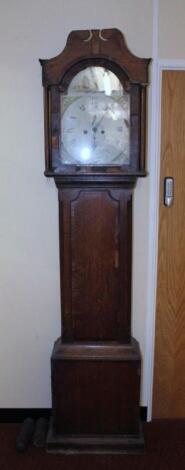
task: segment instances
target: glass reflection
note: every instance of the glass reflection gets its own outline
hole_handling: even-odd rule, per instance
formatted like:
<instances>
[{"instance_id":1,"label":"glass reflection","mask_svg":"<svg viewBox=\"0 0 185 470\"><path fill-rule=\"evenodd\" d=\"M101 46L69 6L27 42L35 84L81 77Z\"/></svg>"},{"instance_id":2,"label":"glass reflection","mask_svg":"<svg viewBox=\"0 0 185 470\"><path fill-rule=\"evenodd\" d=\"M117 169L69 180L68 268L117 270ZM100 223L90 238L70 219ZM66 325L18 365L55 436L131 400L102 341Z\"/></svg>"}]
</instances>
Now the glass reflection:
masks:
<instances>
[{"instance_id":1,"label":"glass reflection","mask_svg":"<svg viewBox=\"0 0 185 470\"><path fill-rule=\"evenodd\" d=\"M116 75L111 71L103 67L95 66L93 67L88 67L77 74L72 80L69 86L68 90L68 94L73 94L71 95L87 92L102 92L109 96L112 95L123 95L123 87L120 81Z\"/></svg>"}]
</instances>

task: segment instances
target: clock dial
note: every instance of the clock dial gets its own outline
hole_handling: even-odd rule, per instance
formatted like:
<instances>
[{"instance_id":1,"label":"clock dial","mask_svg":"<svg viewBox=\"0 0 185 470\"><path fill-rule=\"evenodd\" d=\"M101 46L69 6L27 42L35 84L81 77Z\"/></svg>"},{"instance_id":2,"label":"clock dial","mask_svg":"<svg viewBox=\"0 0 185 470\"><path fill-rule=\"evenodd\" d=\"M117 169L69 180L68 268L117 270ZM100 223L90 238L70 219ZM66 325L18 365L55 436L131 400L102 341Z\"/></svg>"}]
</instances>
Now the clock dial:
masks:
<instances>
[{"instance_id":1,"label":"clock dial","mask_svg":"<svg viewBox=\"0 0 185 470\"><path fill-rule=\"evenodd\" d=\"M95 93L87 93L82 96L73 96L63 113L61 119L61 158L63 163L68 164L103 165L128 164L129 160L129 104L128 95L124 95L115 97L108 96L100 92Z\"/></svg>"}]
</instances>

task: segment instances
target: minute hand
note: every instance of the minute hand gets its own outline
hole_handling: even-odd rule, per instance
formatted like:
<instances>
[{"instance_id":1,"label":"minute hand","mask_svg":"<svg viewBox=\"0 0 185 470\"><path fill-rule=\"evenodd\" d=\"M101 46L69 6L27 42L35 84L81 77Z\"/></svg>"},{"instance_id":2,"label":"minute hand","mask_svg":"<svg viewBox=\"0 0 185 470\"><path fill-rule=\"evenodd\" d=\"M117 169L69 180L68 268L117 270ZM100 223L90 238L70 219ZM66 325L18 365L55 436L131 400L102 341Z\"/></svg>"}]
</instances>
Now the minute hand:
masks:
<instances>
[{"instance_id":1,"label":"minute hand","mask_svg":"<svg viewBox=\"0 0 185 470\"><path fill-rule=\"evenodd\" d=\"M96 123L97 122L94 123L93 130L97 129L96 130L98 129L96 128L98 128L105 116L103 115L100 120Z\"/></svg>"}]
</instances>

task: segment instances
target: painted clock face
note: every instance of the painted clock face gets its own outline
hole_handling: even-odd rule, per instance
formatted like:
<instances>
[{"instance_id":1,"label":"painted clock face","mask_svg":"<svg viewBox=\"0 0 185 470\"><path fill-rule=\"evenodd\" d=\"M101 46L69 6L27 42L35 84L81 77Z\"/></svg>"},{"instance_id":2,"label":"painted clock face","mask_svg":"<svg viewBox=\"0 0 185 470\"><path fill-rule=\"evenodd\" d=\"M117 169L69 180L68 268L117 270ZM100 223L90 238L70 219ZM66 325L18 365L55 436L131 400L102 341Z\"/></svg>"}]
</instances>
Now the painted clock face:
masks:
<instances>
[{"instance_id":1,"label":"painted clock face","mask_svg":"<svg viewBox=\"0 0 185 470\"><path fill-rule=\"evenodd\" d=\"M68 96L62 97L61 106L61 161L63 164L90 165L123 165L129 163L129 118L130 110L129 95L124 92L122 85L116 76L111 72L101 67L90 67L78 74L73 80L68 91Z\"/></svg>"}]
</instances>

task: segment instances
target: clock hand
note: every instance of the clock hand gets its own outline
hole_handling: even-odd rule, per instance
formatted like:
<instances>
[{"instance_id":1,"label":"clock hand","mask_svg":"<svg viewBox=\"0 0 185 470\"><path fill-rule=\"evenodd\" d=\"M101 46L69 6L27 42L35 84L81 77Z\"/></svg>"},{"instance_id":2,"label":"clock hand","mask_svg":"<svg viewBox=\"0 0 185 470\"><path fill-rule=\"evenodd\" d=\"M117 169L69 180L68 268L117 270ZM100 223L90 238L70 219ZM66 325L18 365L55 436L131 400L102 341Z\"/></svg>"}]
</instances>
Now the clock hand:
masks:
<instances>
[{"instance_id":1,"label":"clock hand","mask_svg":"<svg viewBox=\"0 0 185 470\"><path fill-rule=\"evenodd\" d=\"M93 133L93 142L92 147L94 151L96 148L96 135L97 134Z\"/></svg>"},{"instance_id":2,"label":"clock hand","mask_svg":"<svg viewBox=\"0 0 185 470\"><path fill-rule=\"evenodd\" d=\"M101 123L104 118L104 115L103 115L100 120L96 123L94 123L93 131L96 132Z\"/></svg>"},{"instance_id":3,"label":"clock hand","mask_svg":"<svg viewBox=\"0 0 185 470\"><path fill-rule=\"evenodd\" d=\"M93 118L92 122L92 126L94 126L97 116L95 115Z\"/></svg>"},{"instance_id":4,"label":"clock hand","mask_svg":"<svg viewBox=\"0 0 185 470\"><path fill-rule=\"evenodd\" d=\"M99 123L95 123L95 119L93 119L94 124L94 126L92 122L93 139L93 143L92 147L94 151L95 150L97 146L96 141L96 133L101 123L104 118L104 113L103 115L98 122ZM95 117L96 119L96 116Z\"/></svg>"}]
</instances>

